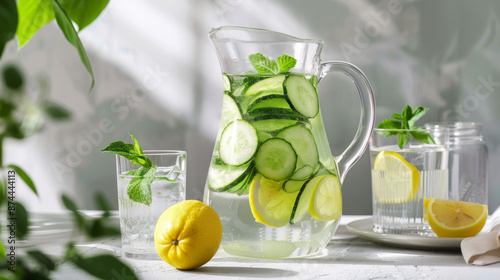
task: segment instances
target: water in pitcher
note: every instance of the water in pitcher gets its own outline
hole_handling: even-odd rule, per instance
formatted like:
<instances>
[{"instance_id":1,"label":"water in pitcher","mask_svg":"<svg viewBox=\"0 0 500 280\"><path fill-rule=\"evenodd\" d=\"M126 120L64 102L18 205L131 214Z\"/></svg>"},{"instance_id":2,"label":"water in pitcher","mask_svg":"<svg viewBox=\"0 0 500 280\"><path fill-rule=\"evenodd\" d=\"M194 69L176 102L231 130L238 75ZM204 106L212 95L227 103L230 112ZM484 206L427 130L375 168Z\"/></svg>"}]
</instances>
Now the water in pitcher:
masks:
<instances>
[{"instance_id":1,"label":"water in pitcher","mask_svg":"<svg viewBox=\"0 0 500 280\"><path fill-rule=\"evenodd\" d=\"M223 227L222 247L226 252L253 257L277 258L300 256L314 254L327 244L338 224L341 211L340 187L335 164L328 145L319 111L317 96L317 78L312 75L290 74L278 75L224 75L225 89L220 127L208 175L206 201L220 214ZM294 101L294 93L309 96L309 101L299 97ZM330 205L337 200L339 205Z\"/></svg>"}]
</instances>

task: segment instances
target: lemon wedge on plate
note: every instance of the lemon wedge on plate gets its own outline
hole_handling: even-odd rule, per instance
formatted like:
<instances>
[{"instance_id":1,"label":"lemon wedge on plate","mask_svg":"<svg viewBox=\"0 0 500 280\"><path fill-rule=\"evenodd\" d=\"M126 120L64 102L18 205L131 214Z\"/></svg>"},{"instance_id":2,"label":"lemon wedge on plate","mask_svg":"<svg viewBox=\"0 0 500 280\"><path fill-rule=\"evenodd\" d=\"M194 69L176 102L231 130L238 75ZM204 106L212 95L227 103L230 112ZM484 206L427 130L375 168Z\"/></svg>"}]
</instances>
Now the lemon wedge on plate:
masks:
<instances>
[{"instance_id":1,"label":"lemon wedge on plate","mask_svg":"<svg viewBox=\"0 0 500 280\"><path fill-rule=\"evenodd\" d=\"M485 225L488 214L488 209L487 205L469 202L456 201L434 198L424 198L424 206L426 211L429 224L438 237L471 237L477 235Z\"/></svg>"},{"instance_id":2,"label":"lemon wedge on plate","mask_svg":"<svg viewBox=\"0 0 500 280\"><path fill-rule=\"evenodd\" d=\"M415 198L418 192L420 183L420 174L417 168L404 159L401 155L396 152L386 151L382 151L377 156L374 161L372 173L372 182L374 194L378 202L385 203L401 203L411 201Z\"/></svg>"}]
</instances>

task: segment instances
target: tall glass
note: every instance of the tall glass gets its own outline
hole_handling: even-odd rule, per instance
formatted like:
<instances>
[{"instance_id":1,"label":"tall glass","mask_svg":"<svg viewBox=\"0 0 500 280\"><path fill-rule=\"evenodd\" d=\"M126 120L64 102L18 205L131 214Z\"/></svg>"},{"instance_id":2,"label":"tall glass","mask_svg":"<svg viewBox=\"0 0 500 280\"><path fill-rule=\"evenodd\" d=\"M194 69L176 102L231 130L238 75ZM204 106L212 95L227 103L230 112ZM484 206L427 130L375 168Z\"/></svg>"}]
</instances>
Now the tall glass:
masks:
<instances>
[{"instance_id":1,"label":"tall glass","mask_svg":"<svg viewBox=\"0 0 500 280\"><path fill-rule=\"evenodd\" d=\"M160 259L155 249L154 242L154 232L157 221L161 214L169 207L181 201L185 200L186 176L186 152L182 151L162 150L144 151L145 156L151 160L153 164L158 166L155 178L151 184L152 202L148 205L132 201L129 197L127 190L130 183L136 176L125 175L132 170L139 169L141 166L134 165L127 159L121 156L116 155L117 171L117 177L120 223L121 234L122 238L122 253L125 257L143 259Z\"/></svg>"},{"instance_id":2,"label":"tall glass","mask_svg":"<svg viewBox=\"0 0 500 280\"><path fill-rule=\"evenodd\" d=\"M373 231L381 233L417 235L434 235L424 216L424 198L429 197L448 199L448 152L444 144L424 144L411 137L409 142L401 149L398 145L398 134L410 135L416 132L428 132L437 143L445 143L448 138L448 130L440 128L422 130L403 130L375 129L370 143L370 154L372 173L373 224Z\"/></svg>"}]
</instances>

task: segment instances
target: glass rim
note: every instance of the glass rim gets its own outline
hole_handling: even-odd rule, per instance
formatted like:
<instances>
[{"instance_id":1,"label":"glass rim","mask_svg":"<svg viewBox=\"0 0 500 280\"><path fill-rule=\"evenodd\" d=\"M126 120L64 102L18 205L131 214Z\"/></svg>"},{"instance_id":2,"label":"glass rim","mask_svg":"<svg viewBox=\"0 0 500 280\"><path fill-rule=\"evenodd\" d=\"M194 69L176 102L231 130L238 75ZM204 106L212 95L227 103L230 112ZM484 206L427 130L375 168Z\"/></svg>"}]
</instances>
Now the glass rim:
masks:
<instances>
[{"instance_id":1,"label":"glass rim","mask_svg":"<svg viewBox=\"0 0 500 280\"><path fill-rule=\"evenodd\" d=\"M322 45L325 43L321 40L317 39L308 39L300 38L280 32L259 28L226 25L218 27L211 29L208 34L211 39L217 39L215 34L221 31L249 31L262 32L273 33L288 39L288 41L307 43L313 43ZM248 42L252 42L254 40L239 40L233 39L236 41ZM282 41L285 42L287 41Z\"/></svg>"},{"instance_id":2,"label":"glass rim","mask_svg":"<svg viewBox=\"0 0 500 280\"><path fill-rule=\"evenodd\" d=\"M425 128L420 127L422 128L412 129L392 129L378 128L374 128L373 131L393 131L397 132L402 131L410 131L408 132L417 131L430 131L441 130L446 131L449 129L445 127L434 128L436 127L428 128L423 127Z\"/></svg>"},{"instance_id":3,"label":"glass rim","mask_svg":"<svg viewBox=\"0 0 500 280\"><path fill-rule=\"evenodd\" d=\"M186 154L186 151L180 150L143 150L144 154L147 155L179 155Z\"/></svg>"}]
</instances>

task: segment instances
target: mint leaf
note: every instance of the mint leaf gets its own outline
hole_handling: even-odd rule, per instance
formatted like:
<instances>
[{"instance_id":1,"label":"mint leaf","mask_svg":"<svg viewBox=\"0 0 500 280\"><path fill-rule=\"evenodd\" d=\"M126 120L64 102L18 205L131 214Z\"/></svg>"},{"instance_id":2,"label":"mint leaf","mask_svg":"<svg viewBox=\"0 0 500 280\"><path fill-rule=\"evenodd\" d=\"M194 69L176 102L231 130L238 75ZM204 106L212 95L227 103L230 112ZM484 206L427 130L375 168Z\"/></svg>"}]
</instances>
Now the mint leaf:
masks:
<instances>
[{"instance_id":1,"label":"mint leaf","mask_svg":"<svg viewBox=\"0 0 500 280\"><path fill-rule=\"evenodd\" d=\"M413 138L422 143L431 144L435 144L435 142L433 139L430 135L430 134L424 131L412 131L410 133Z\"/></svg>"},{"instance_id":2,"label":"mint leaf","mask_svg":"<svg viewBox=\"0 0 500 280\"><path fill-rule=\"evenodd\" d=\"M145 204L149 206L151 204L152 200L151 184L154 180L156 175L157 165L153 165L148 168L141 168L137 176L139 177L134 177L129 184L127 190L128 195L131 200L136 202Z\"/></svg>"},{"instance_id":3,"label":"mint leaf","mask_svg":"<svg viewBox=\"0 0 500 280\"><path fill-rule=\"evenodd\" d=\"M103 149L102 152L107 152L117 154L126 158L130 161L135 165L139 165L149 167L152 165L151 160L147 158L139 147L140 152L137 152L136 147L139 145L137 141L133 135L131 135L136 143L136 145L128 144L123 143L125 142L119 141L113 142Z\"/></svg>"},{"instance_id":4,"label":"mint leaf","mask_svg":"<svg viewBox=\"0 0 500 280\"><path fill-rule=\"evenodd\" d=\"M400 149L404 149L402 148L408 143L410 139L410 134L409 136L408 132L401 132L399 133L398 134L398 145Z\"/></svg>"},{"instance_id":5,"label":"mint leaf","mask_svg":"<svg viewBox=\"0 0 500 280\"><path fill-rule=\"evenodd\" d=\"M273 60L267 57L266 57L260 53L256 53L249 56L249 59L251 63L260 75L261 74L278 74L278 67L277 63Z\"/></svg>"},{"instance_id":6,"label":"mint leaf","mask_svg":"<svg viewBox=\"0 0 500 280\"><path fill-rule=\"evenodd\" d=\"M401 114L397 113L392 114L392 119L388 119L384 120L379 124L377 128L382 129L408 129L415 130L410 132L404 131L379 131L377 132L385 137L397 135L398 137L398 146L402 149L409 141L411 137L422 143L431 144L436 144L430 135L430 134L424 131L418 131L419 127L415 126L415 122L424 116L429 110L429 108L421 107L416 107L412 108L407 104L402 111Z\"/></svg>"},{"instance_id":7,"label":"mint leaf","mask_svg":"<svg viewBox=\"0 0 500 280\"><path fill-rule=\"evenodd\" d=\"M291 68L295 67L297 61L296 59L285 54L279 57L278 57L277 61L278 67L278 71L279 73L288 72Z\"/></svg>"},{"instance_id":8,"label":"mint leaf","mask_svg":"<svg viewBox=\"0 0 500 280\"><path fill-rule=\"evenodd\" d=\"M408 122L410 126L410 128L412 128L414 127L414 123L426 114L429 110L429 108L420 107L416 107L412 109L412 115L411 119L408 120Z\"/></svg>"},{"instance_id":9,"label":"mint leaf","mask_svg":"<svg viewBox=\"0 0 500 280\"><path fill-rule=\"evenodd\" d=\"M16 165L12 164L11 164L7 166L9 168L15 170L15 171L32 191L38 196L37 190L32 180L26 172L20 167Z\"/></svg>"},{"instance_id":10,"label":"mint leaf","mask_svg":"<svg viewBox=\"0 0 500 280\"><path fill-rule=\"evenodd\" d=\"M135 153L137 153L139 155L144 155L144 153L141 148L137 140L134 135L133 136L130 132L129 134L134 142L134 149Z\"/></svg>"}]
</instances>

